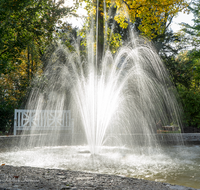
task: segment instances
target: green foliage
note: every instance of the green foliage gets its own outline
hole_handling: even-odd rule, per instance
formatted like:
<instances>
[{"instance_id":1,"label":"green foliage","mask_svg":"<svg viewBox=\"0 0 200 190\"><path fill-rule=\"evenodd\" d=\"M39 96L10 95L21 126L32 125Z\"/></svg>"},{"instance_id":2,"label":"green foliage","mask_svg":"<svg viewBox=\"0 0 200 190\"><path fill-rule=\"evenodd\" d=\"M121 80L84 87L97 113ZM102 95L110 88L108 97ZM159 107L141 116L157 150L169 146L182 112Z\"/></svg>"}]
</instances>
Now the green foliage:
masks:
<instances>
[{"instance_id":1,"label":"green foliage","mask_svg":"<svg viewBox=\"0 0 200 190\"><path fill-rule=\"evenodd\" d=\"M3 132L13 129L14 109L25 107L26 98L30 88L31 80L34 75L40 75L45 65L46 61L42 61L48 56L44 56L46 53L49 46L53 41L57 39L57 32L61 30L65 24L60 18L72 15L76 16L75 11L78 7L77 4L73 7L64 7L64 1L62 0L55 1L43 0L38 1L32 0L0 0L0 133L5 133Z\"/></svg>"},{"instance_id":2,"label":"green foliage","mask_svg":"<svg viewBox=\"0 0 200 190\"><path fill-rule=\"evenodd\" d=\"M200 1L198 0L193 0L190 6L188 7L193 14L194 16L194 20L193 18L194 24L192 25L186 23L182 23L182 24L184 27L183 31L184 31L189 34L195 36L200 36L200 16L199 18L200 12Z\"/></svg>"},{"instance_id":3,"label":"green foliage","mask_svg":"<svg viewBox=\"0 0 200 190\"><path fill-rule=\"evenodd\" d=\"M173 62L172 66L170 67L174 82L176 84L180 98L183 107L185 118L185 122L187 126L200 127L200 60L199 51L193 50L189 51L181 52Z\"/></svg>"},{"instance_id":4,"label":"green foliage","mask_svg":"<svg viewBox=\"0 0 200 190\"><path fill-rule=\"evenodd\" d=\"M200 128L200 92L196 92L195 90L189 89L189 90L183 87L179 86L178 89L179 95L183 106L185 118L185 122L190 126L194 126Z\"/></svg>"},{"instance_id":5,"label":"green foliage","mask_svg":"<svg viewBox=\"0 0 200 190\"><path fill-rule=\"evenodd\" d=\"M11 132L14 118L14 104L16 103L12 102L1 101L0 108L0 130L2 133L2 134L6 133L10 133Z\"/></svg>"},{"instance_id":6,"label":"green foliage","mask_svg":"<svg viewBox=\"0 0 200 190\"><path fill-rule=\"evenodd\" d=\"M200 32L200 21L199 17L200 11L200 0L193 0L189 7L190 11L194 14L194 24L190 25L191 24L181 23L184 27L183 29L184 33L181 33L182 37L182 41L184 44L184 46L192 46L193 48L192 50L183 52L179 54L175 61L176 70L179 74L179 80L180 81L176 80L176 85L178 86L178 90L183 107L185 115L185 122L188 124L186 125L200 128L200 53L199 49L200 39L199 40Z\"/></svg>"},{"instance_id":7,"label":"green foliage","mask_svg":"<svg viewBox=\"0 0 200 190\"><path fill-rule=\"evenodd\" d=\"M188 89L193 88L197 88L199 87L200 75L200 65L199 54L197 51L193 50L189 51L184 51L178 54L178 56L167 56L163 57L165 63L168 69L173 81L176 86L181 85Z\"/></svg>"},{"instance_id":8,"label":"green foliage","mask_svg":"<svg viewBox=\"0 0 200 190\"><path fill-rule=\"evenodd\" d=\"M75 49L76 47L75 48L76 45L74 44L78 43L78 37L77 33L78 29L77 28L73 28L71 24L65 23L63 23L61 30L57 31L56 36L57 34L57 38L62 42L60 43L64 44L71 52L77 50Z\"/></svg>"},{"instance_id":9,"label":"green foliage","mask_svg":"<svg viewBox=\"0 0 200 190\"><path fill-rule=\"evenodd\" d=\"M184 31L184 34L187 35L186 42L191 46L197 49L199 49L200 39L200 7L200 1L198 0L193 0L190 5L189 8L190 12L192 13L194 17L193 22L192 24L188 24L183 22L184 23L181 23L183 27L182 31Z\"/></svg>"},{"instance_id":10,"label":"green foliage","mask_svg":"<svg viewBox=\"0 0 200 190\"><path fill-rule=\"evenodd\" d=\"M170 45L166 44L167 49L162 50L160 52L170 74L172 80L176 87L177 87L180 99L183 109L185 117L185 126L200 127L200 119L199 115L200 111L200 98L199 100L200 94L200 51L194 48L193 50L188 51L183 51L184 47L188 47L188 36L182 34L181 35L177 34L177 39L175 38L176 45L174 47L170 47ZM181 48L183 50L180 52Z\"/></svg>"},{"instance_id":11,"label":"green foliage","mask_svg":"<svg viewBox=\"0 0 200 190\"><path fill-rule=\"evenodd\" d=\"M65 1L57 1L57 2L45 0L36 1L32 0L27 1L17 0L0 0L0 36L0 72L4 73L6 68L11 66L10 63L18 61L18 57L21 52L33 41L37 41L41 54L42 54L46 46L52 42L53 38L53 34L57 27L62 25L61 17L69 15L74 13L74 8L61 7Z\"/></svg>"}]
</instances>

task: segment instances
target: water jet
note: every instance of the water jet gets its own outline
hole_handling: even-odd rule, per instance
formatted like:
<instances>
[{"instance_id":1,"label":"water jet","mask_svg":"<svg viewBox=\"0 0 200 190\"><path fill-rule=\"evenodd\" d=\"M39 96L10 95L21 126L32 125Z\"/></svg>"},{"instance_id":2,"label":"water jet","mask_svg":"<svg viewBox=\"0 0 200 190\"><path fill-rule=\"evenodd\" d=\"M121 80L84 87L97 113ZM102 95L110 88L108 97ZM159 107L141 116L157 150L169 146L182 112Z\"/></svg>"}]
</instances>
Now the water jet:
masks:
<instances>
[{"instance_id":1,"label":"water jet","mask_svg":"<svg viewBox=\"0 0 200 190\"><path fill-rule=\"evenodd\" d=\"M198 164L198 154L199 146L191 148L196 153L187 161L183 160L191 153L189 148L185 147L187 154L183 148L182 134L170 135L157 134L158 124L160 122L162 126L168 125L172 122L178 126L181 132L181 112L176 97L175 88L171 82L167 70L153 47L146 39L142 39L138 37L131 37L131 41L126 45L121 47L114 56L109 50L105 51L100 63L97 68L97 54L95 50L93 36L88 37L87 55L83 60L78 50L72 53L67 48L60 44L52 54L42 76L34 80L34 86L30 94L26 109L31 110L36 110L36 117L40 118L41 110L53 110L61 112L60 116L62 119L62 111L70 109L74 120L74 126L73 133L62 130L59 124L54 128L47 130L38 129L34 123L29 131L30 137L26 142L22 140L19 146L23 147L25 143L29 148L25 151L9 152L1 157L8 163L19 166L21 165L37 167L69 169L113 174L133 177L172 182L178 171L182 178L184 172L189 170L196 174L195 180L199 180L198 173L195 168ZM163 146L163 141L167 138L174 146L166 147ZM181 180L176 183L183 184ZM37 138L32 134L38 134Z\"/></svg>"},{"instance_id":2,"label":"water jet","mask_svg":"<svg viewBox=\"0 0 200 190\"><path fill-rule=\"evenodd\" d=\"M77 141L76 138L85 138L91 153L96 154L100 153L102 145L125 146L129 148L136 148L144 146L160 149L160 140L157 135L157 124L160 120L163 126L173 122L177 124L181 131L180 110L174 93L175 89L170 81L168 73L164 65L155 51L150 45L141 40L134 39L134 43L121 47L116 55L113 56L110 51L106 51L98 70L95 66L94 59L95 55L88 50L87 62L83 64L77 52L71 53L60 44L57 49L53 54L48 65L45 70L43 76L37 82L37 86L34 87L29 98L27 105L27 110L36 110L36 116L40 117L42 110L55 110L59 111L60 116L56 116L52 122L56 122L55 118L62 117L62 110L70 109L74 119L74 130L72 135L73 141ZM46 136L41 135L41 139L38 140L38 146L45 144L46 139L51 138L52 143L61 138L65 138L58 125L51 129ZM175 135L172 141L176 143L181 143L181 135ZM34 134L38 127L33 123L30 134ZM39 134L47 134L46 130L40 130ZM92 46L87 49L92 49Z\"/></svg>"}]
</instances>

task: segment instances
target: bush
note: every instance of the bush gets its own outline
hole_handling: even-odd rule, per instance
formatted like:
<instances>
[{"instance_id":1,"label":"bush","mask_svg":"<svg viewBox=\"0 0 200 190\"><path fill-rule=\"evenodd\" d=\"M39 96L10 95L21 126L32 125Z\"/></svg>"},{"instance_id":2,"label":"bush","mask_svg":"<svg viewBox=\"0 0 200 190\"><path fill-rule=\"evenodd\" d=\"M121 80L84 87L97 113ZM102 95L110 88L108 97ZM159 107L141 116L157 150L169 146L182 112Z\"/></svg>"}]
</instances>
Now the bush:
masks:
<instances>
[{"instance_id":1,"label":"bush","mask_svg":"<svg viewBox=\"0 0 200 190\"><path fill-rule=\"evenodd\" d=\"M0 134L4 134L11 133L14 119L14 109L12 105L13 104L8 104L5 102L1 102L0 107Z\"/></svg>"},{"instance_id":2,"label":"bush","mask_svg":"<svg viewBox=\"0 0 200 190\"><path fill-rule=\"evenodd\" d=\"M197 92L191 89L189 90L183 87L179 87L178 90L181 101L184 111L185 121L188 126L193 126L199 128L200 128L200 92Z\"/></svg>"}]
</instances>

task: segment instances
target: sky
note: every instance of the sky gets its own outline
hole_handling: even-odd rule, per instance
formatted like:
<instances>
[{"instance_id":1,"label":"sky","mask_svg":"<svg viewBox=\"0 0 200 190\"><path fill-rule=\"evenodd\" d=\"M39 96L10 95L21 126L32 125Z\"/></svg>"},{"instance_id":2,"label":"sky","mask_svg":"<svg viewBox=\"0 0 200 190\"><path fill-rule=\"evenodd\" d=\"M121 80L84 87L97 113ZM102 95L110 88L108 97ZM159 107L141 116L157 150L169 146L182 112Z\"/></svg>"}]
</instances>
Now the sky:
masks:
<instances>
[{"instance_id":1,"label":"sky","mask_svg":"<svg viewBox=\"0 0 200 190\"><path fill-rule=\"evenodd\" d=\"M178 32L181 28L181 26L179 24L183 22L188 24L192 25L193 21L192 22L193 16L193 14L191 13L189 14L185 13L185 14L181 12L174 18L173 17L172 25L171 23L171 28L174 32Z\"/></svg>"},{"instance_id":2,"label":"sky","mask_svg":"<svg viewBox=\"0 0 200 190\"><path fill-rule=\"evenodd\" d=\"M84 22L83 17L87 15L87 14L86 10L81 7L79 8L78 8L77 12L75 13L79 15L79 18L73 17L64 19L67 21L68 21L68 23L72 24L73 27L77 27L81 28L83 26ZM73 6L73 2L72 0L70 1L65 1L64 6ZM83 5L84 7L84 3L82 3Z\"/></svg>"}]
</instances>

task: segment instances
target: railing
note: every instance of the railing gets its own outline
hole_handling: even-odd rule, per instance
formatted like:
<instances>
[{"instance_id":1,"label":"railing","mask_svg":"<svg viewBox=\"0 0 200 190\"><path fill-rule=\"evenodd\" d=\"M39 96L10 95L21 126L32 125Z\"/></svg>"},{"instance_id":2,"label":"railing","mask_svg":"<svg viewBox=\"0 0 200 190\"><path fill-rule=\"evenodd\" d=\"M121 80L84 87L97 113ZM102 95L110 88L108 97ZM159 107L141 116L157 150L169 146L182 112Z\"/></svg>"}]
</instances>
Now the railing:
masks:
<instances>
[{"instance_id":1,"label":"railing","mask_svg":"<svg viewBox=\"0 0 200 190\"><path fill-rule=\"evenodd\" d=\"M15 109L14 122L14 135L16 135L18 129L19 130L56 130L54 129L63 130L72 130L73 132L74 126L73 120L71 117L71 111L69 110L29 110Z\"/></svg>"}]
</instances>

